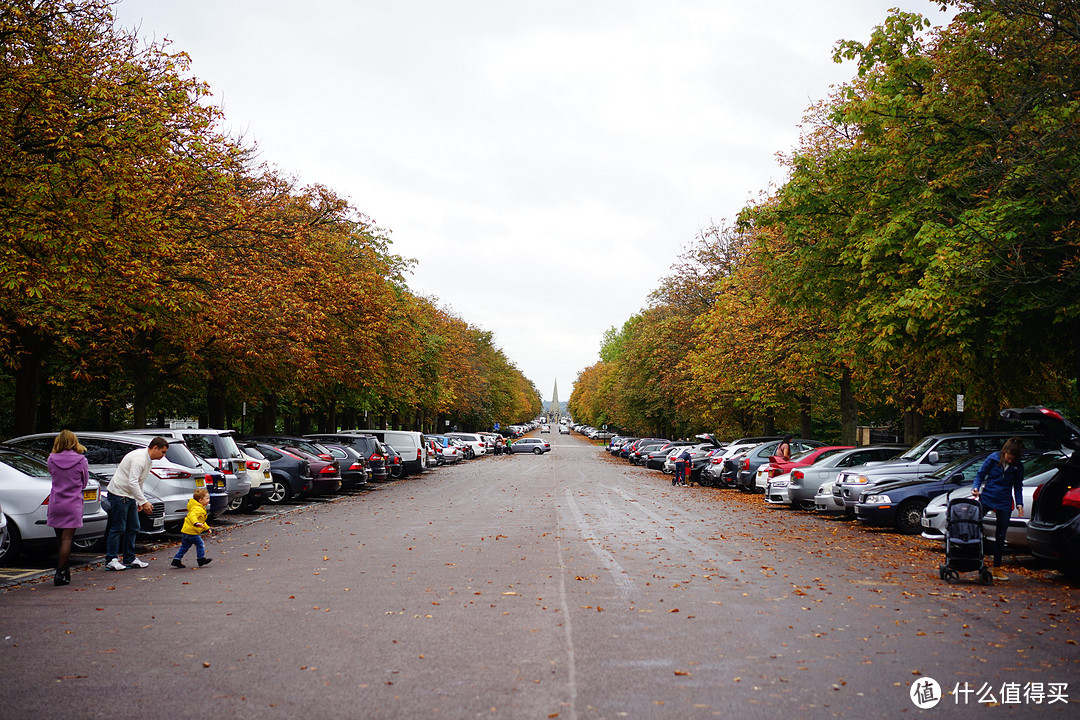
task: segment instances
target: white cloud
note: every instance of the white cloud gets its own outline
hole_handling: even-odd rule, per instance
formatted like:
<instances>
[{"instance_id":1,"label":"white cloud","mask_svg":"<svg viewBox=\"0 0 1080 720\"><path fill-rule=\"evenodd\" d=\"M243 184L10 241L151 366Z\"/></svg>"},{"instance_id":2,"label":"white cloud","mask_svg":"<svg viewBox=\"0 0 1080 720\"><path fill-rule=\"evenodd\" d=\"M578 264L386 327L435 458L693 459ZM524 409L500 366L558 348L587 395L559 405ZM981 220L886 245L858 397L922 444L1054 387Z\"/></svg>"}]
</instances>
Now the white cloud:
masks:
<instances>
[{"instance_id":1,"label":"white cloud","mask_svg":"<svg viewBox=\"0 0 1080 720\"><path fill-rule=\"evenodd\" d=\"M408 1L125 0L116 8L123 26L140 25L143 37L169 38L192 57L194 74L211 84L231 127L258 143L264 160L305 181L328 185L393 233L394 252L420 260L409 284L417 293L436 296L469 322L491 330L508 355L547 398L557 377L567 399L578 371L596 360L602 332L639 310L682 248L711 220L730 218L762 190L784 178L775 154L792 149L804 108L852 75L853 67L833 65L830 52L838 39L865 39L893 5L942 19L930 0L838 0L828 8L801 0L743 3L717 1L519 3L490 0L460 2Z\"/></svg>"}]
</instances>

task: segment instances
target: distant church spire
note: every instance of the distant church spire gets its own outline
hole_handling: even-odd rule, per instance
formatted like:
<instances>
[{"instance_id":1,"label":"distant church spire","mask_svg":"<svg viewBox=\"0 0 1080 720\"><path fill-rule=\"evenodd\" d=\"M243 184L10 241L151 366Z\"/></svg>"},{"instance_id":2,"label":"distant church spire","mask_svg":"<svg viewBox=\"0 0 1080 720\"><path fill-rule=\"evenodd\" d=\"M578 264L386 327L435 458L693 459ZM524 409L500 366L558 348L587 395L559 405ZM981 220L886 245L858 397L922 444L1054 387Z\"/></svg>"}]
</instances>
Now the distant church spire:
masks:
<instances>
[{"instance_id":1,"label":"distant church spire","mask_svg":"<svg viewBox=\"0 0 1080 720\"><path fill-rule=\"evenodd\" d=\"M549 413L549 422L551 423L558 424L561 416L561 407L559 402L557 384L557 380L556 378L553 390Z\"/></svg>"}]
</instances>

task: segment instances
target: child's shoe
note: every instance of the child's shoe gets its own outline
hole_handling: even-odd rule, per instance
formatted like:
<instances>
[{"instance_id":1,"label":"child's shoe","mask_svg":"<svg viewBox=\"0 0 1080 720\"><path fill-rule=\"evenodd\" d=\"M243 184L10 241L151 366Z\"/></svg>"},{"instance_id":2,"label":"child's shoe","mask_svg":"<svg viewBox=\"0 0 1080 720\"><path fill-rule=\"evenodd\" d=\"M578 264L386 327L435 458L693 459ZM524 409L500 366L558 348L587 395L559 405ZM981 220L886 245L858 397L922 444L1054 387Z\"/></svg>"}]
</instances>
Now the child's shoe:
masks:
<instances>
[{"instance_id":1,"label":"child's shoe","mask_svg":"<svg viewBox=\"0 0 1080 720\"><path fill-rule=\"evenodd\" d=\"M178 568L184 568L186 567L180 559L174 558L171 562L171 566Z\"/></svg>"},{"instance_id":2,"label":"child's shoe","mask_svg":"<svg viewBox=\"0 0 1080 720\"><path fill-rule=\"evenodd\" d=\"M204 566L212 562L212 558L207 558L203 557L205 558L199 558L198 557L197 562L200 567Z\"/></svg>"}]
</instances>

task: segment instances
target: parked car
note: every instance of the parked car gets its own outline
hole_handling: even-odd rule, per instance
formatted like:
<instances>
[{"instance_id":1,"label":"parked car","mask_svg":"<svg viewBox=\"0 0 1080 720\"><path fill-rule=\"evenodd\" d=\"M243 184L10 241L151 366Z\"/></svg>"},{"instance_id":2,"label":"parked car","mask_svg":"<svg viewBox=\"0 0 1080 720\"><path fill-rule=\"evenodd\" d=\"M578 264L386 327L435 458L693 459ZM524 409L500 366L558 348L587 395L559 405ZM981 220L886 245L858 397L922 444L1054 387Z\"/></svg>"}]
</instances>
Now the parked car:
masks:
<instances>
[{"instance_id":1,"label":"parked car","mask_svg":"<svg viewBox=\"0 0 1080 720\"><path fill-rule=\"evenodd\" d=\"M850 468L839 474L833 490L834 495L840 497L851 514L863 491L872 491L877 483L886 480L891 481L899 477L914 478L925 477L949 462L978 453L987 453L999 450L1008 438L1018 436L1024 439L1028 448L1036 448L1044 451L1058 449L1052 442L1036 433L998 432L964 432L929 435L910 449L891 460L870 466Z\"/></svg>"},{"instance_id":2,"label":"parked car","mask_svg":"<svg viewBox=\"0 0 1080 720\"><path fill-rule=\"evenodd\" d=\"M815 511L820 514L830 515L837 514L848 514L848 511L843 502L843 498L835 494L835 480L831 480L822 484L814 497Z\"/></svg>"},{"instance_id":3,"label":"parked car","mask_svg":"<svg viewBox=\"0 0 1080 720\"><path fill-rule=\"evenodd\" d=\"M1068 459L1058 463L1053 475L1047 479L1034 498L1027 530L1027 540L1032 554L1053 563L1062 573L1074 580L1080 580L1080 490L1080 437L1080 429L1057 412L1040 406L1003 410L1000 414L1003 419L1032 423L1038 432L1064 448L1069 455Z\"/></svg>"},{"instance_id":4,"label":"parked car","mask_svg":"<svg viewBox=\"0 0 1080 720\"><path fill-rule=\"evenodd\" d=\"M474 433L466 433L450 432L444 434L448 437L457 439L465 443L471 447L473 456L483 456L489 452L486 442L478 435Z\"/></svg>"},{"instance_id":5,"label":"parked car","mask_svg":"<svg viewBox=\"0 0 1080 720\"><path fill-rule=\"evenodd\" d=\"M862 447L831 454L809 466L795 469L790 473L787 488L790 504L796 508L810 510L815 509L815 497L823 484L835 479L839 471L845 468L855 467L888 460L905 451L907 447L902 445L883 444Z\"/></svg>"},{"instance_id":6,"label":"parked car","mask_svg":"<svg viewBox=\"0 0 1080 720\"><path fill-rule=\"evenodd\" d=\"M735 485L740 491L749 492L755 492L757 488L755 481L757 469L762 465L769 462L783 439L765 442L753 447L742 456L738 463ZM798 454L810 449L822 446L822 442L799 438L793 438L789 443L792 455Z\"/></svg>"},{"instance_id":7,"label":"parked car","mask_svg":"<svg viewBox=\"0 0 1080 720\"><path fill-rule=\"evenodd\" d=\"M1049 452L1024 458L1025 477L1023 483L1024 515L1012 515L1006 537L1006 544L1010 549L1028 551L1027 531L1035 497L1044 483L1056 473L1056 466L1065 456L1060 452ZM920 522L922 531L922 537L944 541L945 537L947 504L950 499L972 497L970 484L939 495L931 499L923 511ZM992 543L996 536L996 523L994 511L990 511L983 516L983 537L986 542Z\"/></svg>"},{"instance_id":8,"label":"parked car","mask_svg":"<svg viewBox=\"0 0 1080 720\"><path fill-rule=\"evenodd\" d=\"M391 477L396 479L403 477L406 473L401 456L389 445L383 444L383 452L386 459L386 463Z\"/></svg>"},{"instance_id":9,"label":"parked car","mask_svg":"<svg viewBox=\"0 0 1080 720\"><path fill-rule=\"evenodd\" d=\"M540 431L542 433L550 433L550 426L546 424L542 425L541 424Z\"/></svg>"},{"instance_id":10,"label":"parked car","mask_svg":"<svg viewBox=\"0 0 1080 720\"><path fill-rule=\"evenodd\" d=\"M757 489L767 494L767 487L771 478L781 475L787 475L795 468L808 466L842 450L854 449L850 446L826 446L822 445L795 454L790 458L786 459L776 455L771 456L767 464L759 466L755 478L755 485Z\"/></svg>"},{"instance_id":11,"label":"parked car","mask_svg":"<svg viewBox=\"0 0 1080 720\"><path fill-rule=\"evenodd\" d=\"M533 453L539 455L550 451L551 447L547 440L539 438L529 438L527 437L518 439L512 443L511 448L512 453Z\"/></svg>"},{"instance_id":12,"label":"parked car","mask_svg":"<svg viewBox=\"0 0 1080 720\"><path fill-rule=\"evenodd\" d=\"M265 501L276 506L296 497L303 497L312 491L314 481L308 461L296 453L264 443L246 441L244 447L256 450L270 462L272 488Z\"/></svg>"},{"instance_id":13,"label":"parked car","mask_svg":"<svg viewBox=\"0 0 1080 720\"><path fill-rule=\"evenodd\" d=\"M53 528L47 526L47 501L52 491L51 478L46 463L46 458L20 447L0 445L0 503L7 531L0 536L0 565L7 564L24 550L32 548L55 548L56 536ZM75 539L84 542L95 542L104 538L107 526L107 515L101 504L100 482L92 476L83 493L83 526L75 531Z\"/></svg>"},{"instance_id":14,"label":"parked car","mask_svg":"<svg viewBox=\"0 0 1080 720\"><path fill-rule=\"evenodd\" d=\"M177 529L187 514L187 503L197 487L207 487L211 494L211 517L217 517L223 512L229 500L227 488L218 487L211 477L211 483L206 482L206 475L213 472L213 467L194 455L183 440L172 438L165 457L151 462L151 471L143 486L144 492L152 494L164 503L164 524L169 529ZM85 455L90 470L103 478L103 493L123 457L132 451L147 448L152 436L130 433L88 432L76 432L80 442L86 447ZM25 449L45 458L51 451L57 432L47 432L13 438L7 444Z\"/></svg>"},{"instance_id":15,"label":"parked car","mask_svg":"<svg viewBox=\"0 0 1080 720\"><path fill-rule=\"evenodd\" d=\"M570 434L570 430L568 426L564 424L560 424L559 427L559 431L558 429L559 434Z\"/></svg>"},{"instance_id":16,"label":"parked car","mask_svg":"<svg viewBox=\"0 0 1080 720\"><path fill-rule=\"evenodd\" d=\"M246 461L238 447L236 433L228 430L206 429L139 428L125 431L125 433L151 437L160 436L171 442L175 440L182 440L193 454L205 460L225 474L229 503L235 501L251 491L251 482L246 470Z\"/></svg>"},{"instance_id":17,"label":"parked car","mask_svg":"<svg viewBox=\"0 0 1080 720\"><path fill-rule=\"evenodd\" d=\"M370 435L374 437L381 443L395 450L400 457L406 473L411 474L418 474L427 469L429 461L423 439L423 434L417 431L397 430L357 429L345 431L349 434Z\"/></svg>"},{"instance_id":18,"label":"parked car","mask_svg":"<svg viewBox=\"0 0 1080 720\"><path fill-rule=\"evenodd\" d=\"M436 464L441 465L450 464L458 462L462 460L464 456L455 443L451 442L451 439L444 436L429 436L431 440L436 446Z\"/></svg>"},{"instance_id":19,"label":"parked car","mask_svg":"<svg viewBox=\"0 0 1080 720\"><path fill-rule=\"evenodd\" d=\"M308 435L305 438L319 442L324 441L339 444L348 445L367 458L371 472L371 482L385 482L390 478L383 451L383 446L375 436L367 433L349 431L351 432L328 433Z\"/></svg>"},{"instance_id":20,"label":"parked car","mask_svg":"<svg viewBox=\"0 0 1080 720\"><path fill-rule=\"evenodd\" d=\"M330 443L319 443L330 452L334 459L338 461L342 482L342 489L363 489L367 487L370 474L367 458L350 446Z\"/></svg>"},{"instance_id":21,"label":"parked car","mask_svg":"<svg viewBox=\"0 0 1080 720\"><path fill-rule=\"evenodd\" d=\"M971 488L976 474L989 453L984 452L956 460L921 478L902 477L891 480L884 478L875 483L872 489L864 490L855 505L855 516L861 522L869 525L892 527L905 534L916 534L921 532L921 520L924 509L933 498L961 487Z\"/></svg>"}]
</instances>

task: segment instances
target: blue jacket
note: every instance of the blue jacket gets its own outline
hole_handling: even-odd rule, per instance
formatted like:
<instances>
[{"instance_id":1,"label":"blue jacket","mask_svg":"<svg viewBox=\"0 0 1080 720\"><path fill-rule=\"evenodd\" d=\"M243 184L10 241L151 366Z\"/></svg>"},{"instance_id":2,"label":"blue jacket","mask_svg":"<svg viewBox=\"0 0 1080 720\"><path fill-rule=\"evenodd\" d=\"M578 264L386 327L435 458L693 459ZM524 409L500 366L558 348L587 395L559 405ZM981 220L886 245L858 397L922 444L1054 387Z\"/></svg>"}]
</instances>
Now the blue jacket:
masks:
<instances>
[{"instance_id":1,"label":"blue jacket","mask_svg":"<svg viewBox=\"0 0 1080 720\"><path fill-rule=\"evenodd\" d=\"M1019 460L1006 468L1001 467L1000 452L994 452L986 459L976 475L973 486L973 490L981 490L979 499L984 506L996 510L1011 511L1015 504L1019 506L1023 504L1022 486L1024 475L1023 463Z\"/></svg>"}]
</instances>

